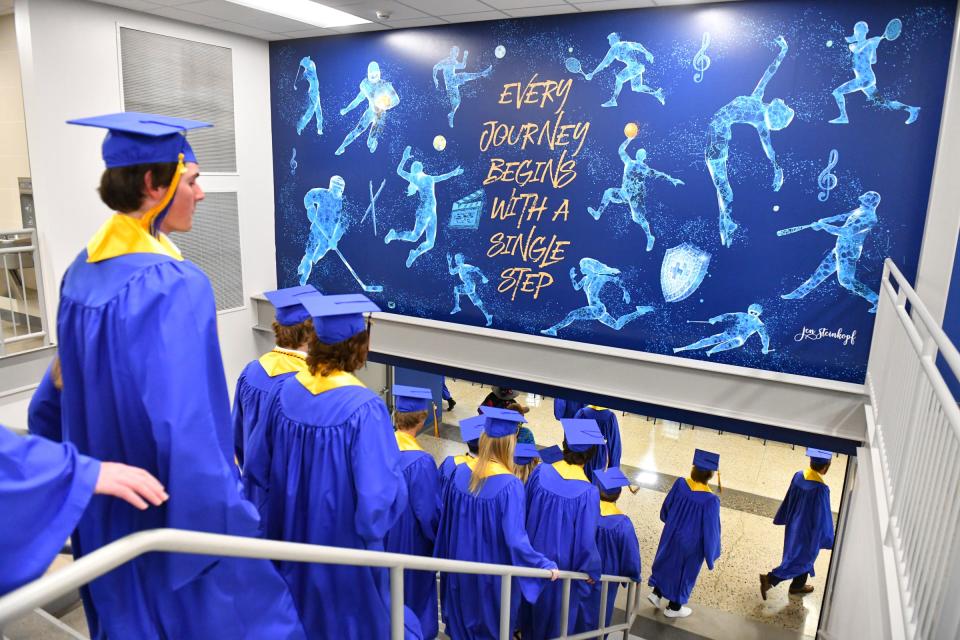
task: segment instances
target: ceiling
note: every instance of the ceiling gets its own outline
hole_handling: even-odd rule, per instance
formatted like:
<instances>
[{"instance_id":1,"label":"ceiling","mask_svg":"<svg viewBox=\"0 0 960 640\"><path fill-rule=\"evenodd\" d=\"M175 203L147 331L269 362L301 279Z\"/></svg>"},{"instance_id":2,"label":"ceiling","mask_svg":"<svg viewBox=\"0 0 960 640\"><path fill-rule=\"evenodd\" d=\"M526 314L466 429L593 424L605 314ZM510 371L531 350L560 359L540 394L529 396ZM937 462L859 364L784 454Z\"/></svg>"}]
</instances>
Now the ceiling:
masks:
<instances>
[{"instance_id":1,"label":"ceiling","mask_svg":"<svg viewBox=\"0 0 960 640\"><path fill-rule=\"evenodd\" d=\"M103 3L266 40L278 40L380 30L510 18L698 3L698 0L380 0L324 0L323 4L371 21L367 24L327 29L315 27L282 17L252 9L223 0L94 0ZM390 17L378 18L377 12L386 12Z\"/></svg>"}]
</instances>

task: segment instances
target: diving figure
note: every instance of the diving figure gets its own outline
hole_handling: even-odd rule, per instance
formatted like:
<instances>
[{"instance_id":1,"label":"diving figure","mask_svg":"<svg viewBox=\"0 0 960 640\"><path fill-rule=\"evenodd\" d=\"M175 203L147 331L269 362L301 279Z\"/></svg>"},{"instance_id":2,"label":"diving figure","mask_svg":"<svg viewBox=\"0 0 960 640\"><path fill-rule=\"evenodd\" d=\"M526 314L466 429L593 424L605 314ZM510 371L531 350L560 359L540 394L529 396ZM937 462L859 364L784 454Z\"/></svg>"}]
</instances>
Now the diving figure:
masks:
<instances>
[{"instance_id":1,"label":"diving figure","mask_svg":"<svg viewBox=\"0 0 960 640\"><path fill-rule=\"evenodd\" d=\"M380 69L377 62L371 61L368 65L367 76L360 84L360 91L350 104L340 110L340 115L345 115L360 105L365 99L369 104L354 129L349 132L334 155L341 155L350 144L369 127L367 146L372 154L376 149L378 144L378 136L386 116L386 112L399 104L400 99L390 82L384 81L381 77Z\"/></svg>"},{"instance_id":2,"label":"diving figure","mask_svg":"<svg viewBox=\"0 0 960 640\"><path fill-rule=\"evenodd\" d=\"M615 319L608 311L605 304L600 298L601 291L606 284L615 284L622 292L622 300L629 305L631 297L620 277L621 271L592 258L582 258L579 263L583 278L578 281L575 267L571 267L570 276L573 287L576 291L583 290L587 300L587 305L573 310L561 321L549 328L540 331L541 333L555 337L559 330L577 321L598 320L605 325L619 331L628 323L654 310L653 306L638 306L632 312Z\"/></svg>"},{"instance_id":3,"label":"diving figure","mask_svg":"<svg viewBox=\"0 0 960 640\"><path fill-rule=\"evenodd\" d=\"M647 178L659 178L667 180L675 186L684 185L682 181L650 167L645 162L648 153L642 148L637 150L634 159L628 155L627 148L633 138L629 137L619 146L619 154L624 166L621 186L617 188L608 188L604 192L600 206L596 209L588 206L588 212L597 221L610 203L628 204L632 220L641 226L647 236L646 251L652 251L655 240L646 217L646 212Z\"/></svg>"},{"instance_id":4,"label":"diving figure","mask_svg":"<svg viewBox=\"0 0 960 640\"><path fill-rule=\"evenodd\" d=\"M454 287L454 306L450 313L452 315L461 311L460 301L461 295L466 295L473 304L479 309L486 319L486 326L491 326L494 317L487 312L477 292L477 279L480 278L483 284L489 283L488 278L475 266L466 263L463 253L456 253L451 261L451 255L446 255L449 275L458 275L462 283Z\"/></svg>"},{"instance_id":5,"label":"diving figure","mask_svg":"<svg viewBox=\"0 0 960 640\"><path fill-rule=\"evenodd\" d=\"M301 68L303 71L303 76L308 82L307 94L308 100L308 105L304 113L297 124L297 134L300 135L303 130L314 116L316 117L316 127L318 136L323 134L323 116L320 102L319 87L316 65L309 56L305 56L300 61L297 74L294 81L293 85L295 89L297 81Z\"/></svg>"},{"instance_id":6,"label":"diving figure","mask_svg":"<svg viewBox=\"0 0 960 640\"><path fill-rule=\"evenodd\" d=\"M434 247L437 229L436 195L434 187L437 183L462 174L464 170L459 166L452 171L436 176L425 174L421 161L413 161L408 172L403 168L411 157L411 147L407 145L397 169L398 175L408 181L407 196L420 192L420 200L416 215L414 227L411 231L398 232L392 228L384 238L387 245L395 239L413 243L426 233L426 237L420 245L411 250L405 264L409 268L418 257Z\"/></svg>"},{"instance_id":7,"label":"diving figure","mask_svg":"<svg viewBox=\"0 0 960 640\"><path fill-rule=\"evenodd\" d=\"M445 88L451 107L448 117L450 129L454 127L454 116L459 107L461 102L460 87L468 82L489 76L492 71L492 65L478 73L469 72L458 72L466 67L468 55L468 51L464 50L462 62L458 60L459 48L453 45L448 56L436 64L433 68L432 76L436 88L439 89L438 72L442 72Z\"/></svg>"},{"instance_id":8,"label":"diving figure","mask_svg":"<svg viewBox=\"0 0 960 640\"><path fill-rule=\"evenodd\" d=\"M731 247L734 232L738 227L732 217L733 191L728 177L727 164L733 124L748 124L756 129L765 153L774 168L773 190L779 192L784 180L783 170L777 163L770 132L784 129L793 121L794 111L782 99L777 98L768 103L764 103L764 91L783 61L788 50L787 42L781 35L776 41L780 49L778 56L767 69L754 90L749 96L739 96L718 111L711 120L708 132L708 141L705 157L707 167L717 192L719 208L719 228L722 245Z\"/></svg>"},{"instance_id":9,"label":"diving figure","mask_svg":"<svg viewBox=\"0 0 960 640\"><path fill-rule=\"evenodd\" d=\"M876 313L878 301L878 294L856 278L856 271L866 237L869 232L879 222L875 211L882 197L876 191L867 191L859 197L860 206L849 212L818 220L805 227L817 231L824 231L837 237L835 247L828 251L812 276L793 291L780 297L784 299L802 299L829 277L836 272L839 284L844 288L862 297L871 304L870 313Z\"/></svg>"},{"instance_id":10,"label":"diving figure","mask_svg":"<svg viewBox=\"0 0 960 640\"><path fill-rule=\"evenodd\" d=\"M683 347L673 349L674 353L711 347L706 353L708 355L741 347L754 333L758 334L762 343L762 353L767 354L771 351L769 347L770 339L764 324L759 318L763 310L761 304L751 304L746 313L740 312L726 313L715 316L705 322L712 324L723 321L733 321L734 325L721 333L715 334Z\"/></svg>"},{"instance_id":11,"label":"diving figure","mask_svg":"<svg viewBox=\"0 0 960 640\"><path fill-rule=\"evenodd\" d=\"M866 38L869 28L866 22L860 21L855 24L853 35L845 38L852 53L854 78L836 88L832 93L840 112L830 123L835 124L847 124L849 121L846 108L845 95L859 91L863 93L870 102L882 108L893 110L904 110L909 114L904 124L911 124L917 120L921 107L910 106L898 101L891 101L876 97L877 92L876 79L873 67L877 62L877 50L882 40L894 41L900 36L901 23L899 19L890 20L884 33L879 36Z\"/></svg>"},{"instance_id":12,"label":"diving figure","mask_svg":"<svg viewBox=\"0 0 960 640\"><path fill-rule=\"evenodd\" d=\"M648 64L653 64L654 56L640 43L621 40L619 34L615 32L608 35L609 50L604 58L592 72L584 74L585 79L589 81L599 72L609 66L616 60L626 65L615 76L616 86L610 99L600 106L607 107L616 107L618 103L618 98L624 84L629 81L632 91L649 94L658 100L661 105L666 104L662 88L654 89L646 85L643 80L643 74L646 68L641 60L645 59Z\"/></svg>"}]
</instances>

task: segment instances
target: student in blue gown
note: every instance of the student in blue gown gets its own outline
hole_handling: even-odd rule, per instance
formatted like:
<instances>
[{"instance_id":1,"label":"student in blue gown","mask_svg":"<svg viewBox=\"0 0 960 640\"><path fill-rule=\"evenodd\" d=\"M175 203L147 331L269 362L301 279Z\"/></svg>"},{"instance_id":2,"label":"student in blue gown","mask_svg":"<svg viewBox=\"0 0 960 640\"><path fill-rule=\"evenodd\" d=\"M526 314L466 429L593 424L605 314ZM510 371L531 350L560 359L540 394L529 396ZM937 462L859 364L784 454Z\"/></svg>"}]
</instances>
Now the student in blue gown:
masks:
<instances>
[{"instance_id":1,"label":"student in blue gown","mask_svg":"<svg viewBox=\"0 0 960 640\"><path fill-rule=\"evenodd\" d=\"M58 349L63 379L61 437L87 456L139 466L155 476L173 497L160 508L141 511L114 499L92 498L73 536L74 555L82 556L120 538L142 530L166 527L255 537L260 527L256 513L243 497L233 453L229 399L217 333L216 307L211 283L199 268L183 257L166 234L190 231L195 206L202 198L197 160L183 132L207 124L134 111L71 122L110 130L101 148L107 166L100 183L100 198L117 213L109 217L66 271L61 287L57 321ZM95 580L82 590L91 638L304 638L288 588L270 562L187 554L153 553L138 557Z\"/></svg>"},{"instance_id":2,"label":"student in blue gown","mask_svg":"<svg viewBox=\"0 0 960 640\"><path fill-rule=\"evenodd\" d=\"M297 373L305 368L306 355L305 350L310 334L313 330L309 315L299 301L299 297L308 293L317 293L311 284L272 291L263 293L275 309L275 319L272 326L276 345L271 351L248 363L241 373L236 383L232 415L234 428L234 450L238 464L243 468L245 443L267 396L279 381ZM248 494L255 505L259 505L261 501Z\"/></svg>"},{"instance_id":3,"label":"student in blue gown","mask_svg":"<svg viewBox=\"0 0 960 640\"><path fill-rule=\"evenodd\" d=\"M62 440L61 417L61 403L60 390L62 386L62 380L59 357L55 356L31 397L28 409L28 430L32 434L56 441Z\"/></svg>"},{"instance_id":4,"label":"student in blue gown","mask_svg":"<svg viewBox=\"0 0 960 640\"><path fill-rule=\"evenodd\" d=\"M568 400L560 398L554 398L553 405L553 409L554 415L557 420L574 418L579 410L586 406L586 404L582 402L572 400Z\"/></svg>"},{"instance_id":5,"label":"student in blue gown","mask_svg":"<svg viewBox=\"0 0 960 640\"><path fill-rule=\"evenodd\" d=\"M820 550L832 548L834 540L834 528L830 500L830 489L822 478L829 470L833 453L809 447L806 452L811 461L808 469L796 472L785 497L774 518L774 524L785 526L784 546L781 564L766 574L760 574L761 594L763 599L767 600L767 591L785 580L791 580L788 593L802 596L812 592L815 587L806 584L808 576L814 576L814 564Z\"/></svg>"},{"instance_id":6,"label":"student in blue gown","mask_svg":"<svg viewBox=\"0 0 960 640\"><path fill-rule=\"evenodd\" d=\"M540 457L542 464L553 464L564 459L564 453L560 446L553 445L539 450Z\"/></svg>"},{"instance_id":7,"label":"student in blue gown","mask_svg":"<svg viewBox=\"0 0 960 640\"><path fill-rule=\"evenodd\" d=\"M457 466L461 464L466 464L472 469L479 454L479 440L486 418L482 415L465 418L459 422L461 438L468 448L466 453L445 458L439 468L441 483L441 497Z\"/></svg>"},{"instance_id":8,"label":"student in blue gown","mask_svg":"<svg viewBox=\"0 0 960 640\"><path fill-rule=\"evenodd\" d=\"M630 481L618 466L595 474L595 479L600 491L600 519L597 531L597 544L601 559L602 574L627 577L639 583L641 579L641 562L639 544L633 523L617 506L616 502L621 493L621 488L630 485ZM601 588L599 583L594 585L590 595L590 604L586 609L587 615L583 625L575 630L579 632L597 629L599 625L599 610L601 598ZM613 611L619 583L611 582L608 587L606 610L606 626L611 624Z\"/></svg>"},{"instance_id":9,"label":"student in blue gown","mask_svg":"<svg viewBox=\"0 0 960 640\"><path fill-rule=\"evenodd\" d=\"M540 456L535 443L518 443L515 448L514 459L514 473L522 482L526 483L533 471L538 465L540 460Z\"/></svg>"},{"instance_id":10,"label":"student in blue gown","mask_svg":"<svg viewBox=\"0 0 960 640\"><path fill-rule=\"evenodd\" d=\"M457 465L452 479L444 494L444 502L434 555L441 558L547 569L553 571L552 580L558 578L557 565L531 546L524 523L524 486L512 472L516 433L516 413L507 411L507 420L486 415L479 445L479 456L473 469L465 464ZM499 638L499 597L501 580L498 576L445 573L441 589L446 634L453 640L495 640ZM520 578L513 581L511 591L511 630L515 629L521 597L528 602L536 602L546 581L542 579Z\"/></svg>"},{"instance_id":11,"label":"student in blue gown","mask_svg":"<svg viewBox=\"0 0 960 640\"><path fill-rule=\"evenodd\" d=\"M600 516L599 491L586 477L583 467L603 444L603 438L594 420L563 419L562 423L565 433L563 461L537 466L526 485L527 503L526 527L533 547L558 565L559 569L587 573L593 581L600 579L601 561L597 545L597 528ZM547 585L536 605L524 605L521 614L521 629L524 640L543 640L560 635L562 584ZM585 618L592 582L573 581L570 592L568 629L576 629Z\"/></svg>"},{"instance_id":12,"label":"student in blue gown","mask_svg":"<svg viewBox=\"0 0 960 640\"><path fill-rule=\"evenodd\" d=\"M300 298L312 318L314 332L308 345L307 368L275 386L248 443L245 472L267 493L264 529L269 539L378 551L384 551L384 538L407 508L408 496L396 438L385 403L352 374L366 363L370 333L364 313L380 310L362 294L330 295L311 294ZM390 621L388 570L382 568L279 562L280 571L289 585L309 637L357 640L388 637ZM419 626L414 619L406 637L420 637Z\"/></svg>"},{"instance_id":13,"label":"student in blue gown","mask_svg":"<svg viewBox=\"0 0 960 640\"><path fill-rule=\"evenodd\" d=\"M450 391L448 388L444 377L442 384L441 393L442 400L448 403L447 411L452 411L456 404L457 404Z\"/></svg>"},{"instance_id":14,"label":"student in blue gown","mask_svg":"<svg viewBox=\"0 0 960 640\"><path fill-rule=\"evenodd\" d=\"M395 410L394 419L396 430L395 435L400 452L400 463L409 498L407 507L387 534L385 541L385 551L432 557L440 513L440 477L433 457L419 445L415 437L424 426L429 410L433 409L431 389L394 384ZM418 617L424 638L432 639L438 635L438 604L436 572L416 571L404 571L404 600L407 607Z\"/></svg>"},{"instance_id":15,"label":"student in blue gown","mask_svg":"<svg viewBox=\"0 0 960 640\"><path fill-rule=\"evenodd\" d=\"M118 463L101 462L78 453L75 447L68 443L55 443L36 436L19 437L0 425L0 508L4 521L0 533L0 595L40 576L62 548L94 494L120 498L141 511L148 508L148 503L158 507L168 498L161 484L145 470Z\"/></svg>"},{"instance_id":16,"label":"student in blue gown","mask_svg":"<svg viewBox=\"0 0 960 640\"><path fill-rule=\"evenodd\" d=\"M665 523L651 570L649 585L654 588L648 598L655 608L667 603L664 615L673 618L688 617L693 610L683 605L688 601L703 563L711 570L721 553L720 500L706 485L718 470L719 454L696 449L690 477L677 479L663 502L659 518Z\"/></svg>"},{"instance_id":17,"label":"student in blue gown","mask_svg":"<svg viewBox=\"0 0 960 640\"><path fill-rule=\"evenodd\" d=\"M601 470L611 467L619 467L622 453L622 447L618 420L614 411L594 405L586 405L575 414L576 419L588 419L596 421L606 442L606 446L598 447L597 455L586 465L585 472L588 478L592 480L594 471Z\"/></svg>"}]
</instances>

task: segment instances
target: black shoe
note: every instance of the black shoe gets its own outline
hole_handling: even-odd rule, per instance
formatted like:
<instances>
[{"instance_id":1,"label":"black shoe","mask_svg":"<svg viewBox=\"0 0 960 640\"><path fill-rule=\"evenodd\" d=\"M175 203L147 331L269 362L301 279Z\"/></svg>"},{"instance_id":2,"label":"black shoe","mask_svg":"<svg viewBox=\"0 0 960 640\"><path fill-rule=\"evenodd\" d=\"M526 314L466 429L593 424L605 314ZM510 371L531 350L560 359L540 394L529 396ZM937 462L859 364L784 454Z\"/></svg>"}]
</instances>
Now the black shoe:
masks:
<instances>
[{"instance_id":1,"label":"black shoe","mask_svg":"<svg viewBox=\"0 0 960 640\"><path fill-rule=\"evenodd\" d=\"M455 405L457 404L455 400L451 398L451 399L448 400L448 404L447 411L452 411Z\"/></svg>"}]
</instances>

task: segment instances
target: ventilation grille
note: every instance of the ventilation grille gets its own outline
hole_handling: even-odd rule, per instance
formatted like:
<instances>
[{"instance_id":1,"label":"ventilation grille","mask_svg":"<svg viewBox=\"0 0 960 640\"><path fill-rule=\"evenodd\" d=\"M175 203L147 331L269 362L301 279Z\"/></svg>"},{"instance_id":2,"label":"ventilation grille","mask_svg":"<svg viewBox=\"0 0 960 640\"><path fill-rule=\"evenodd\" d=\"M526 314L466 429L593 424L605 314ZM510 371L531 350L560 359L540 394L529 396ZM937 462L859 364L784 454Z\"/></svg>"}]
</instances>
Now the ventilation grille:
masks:
<instances>
[{"instance_id":1,"label":"ventilation grille","mask_svg":"<svg viewBox=\"0 0 960 640\"><path fill-rule=\"evenodd\" d=\"M244 306L237 193L225 192L221 193L207 193L205 199L196 206L192 230L188 233L176 233L170 236L186 258L198 265L209 277L213 286L218 311L238 308Z\"/></svg>"},{"instance_id":2,"label":"ventilation grille","mask_svg":"<svg viewBox=\"0 0 960 640\"><path fill-rule=\"evenodd\" d=\"M196 130L189 134L190 142L202 164L203 172L236 173L236 155L232 71L232 51L227 48L126 28L120 28L123 94L125 110L153 113L214 123L214 128Z\"/></svg>"}]
</instances>

